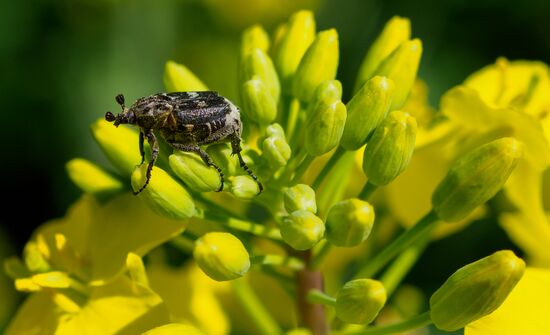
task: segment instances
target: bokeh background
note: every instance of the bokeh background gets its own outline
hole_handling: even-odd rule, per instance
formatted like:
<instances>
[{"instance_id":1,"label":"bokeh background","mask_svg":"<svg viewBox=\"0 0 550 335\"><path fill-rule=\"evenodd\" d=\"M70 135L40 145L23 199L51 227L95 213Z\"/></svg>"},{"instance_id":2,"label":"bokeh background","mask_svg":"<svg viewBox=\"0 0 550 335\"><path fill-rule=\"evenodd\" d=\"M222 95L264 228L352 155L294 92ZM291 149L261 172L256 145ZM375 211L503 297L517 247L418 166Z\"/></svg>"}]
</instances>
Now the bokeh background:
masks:
<instances>
[{"instance_id":1,"label":"bokeh background","mask_svg":"<svg viewBox=\"0 0 550 335\"><path fill-rule=\"evenodd\" d=\"M210 87L237 101L236 93L238 48L241 30L258 21L270 32L293 11L303 8L315 10L318 29L337 28L340 38L341 60L338 75L344 86L344 101L348 100L358 67L368 47L388 19L395 15L410 17L414 36L423 39L424 51L419 75L430 87L430 103L436 108L443 92L464 80L468 74L492 62L498 57L550 61L550 2L546 0L490 0L433 1L425 0L263 0L259 1L199 0L29 0L0 2L0 111L2 154L0 173L3 196L0 214L0 245L3 253L19 253L35 227L45 221L62 215L80 193L66 176L64 165L70 158L81 157L102 163L104 159L90 136L89 125L108 110L118 111L114 96L123 92L129 102L143 96L162 91L162 74L165 61L171 59L186 65ZM406 280L429 292L458 267L501 248L515 248L495 222L470 226L463 231L431 246Z\"/></svg>"}]
</instances>

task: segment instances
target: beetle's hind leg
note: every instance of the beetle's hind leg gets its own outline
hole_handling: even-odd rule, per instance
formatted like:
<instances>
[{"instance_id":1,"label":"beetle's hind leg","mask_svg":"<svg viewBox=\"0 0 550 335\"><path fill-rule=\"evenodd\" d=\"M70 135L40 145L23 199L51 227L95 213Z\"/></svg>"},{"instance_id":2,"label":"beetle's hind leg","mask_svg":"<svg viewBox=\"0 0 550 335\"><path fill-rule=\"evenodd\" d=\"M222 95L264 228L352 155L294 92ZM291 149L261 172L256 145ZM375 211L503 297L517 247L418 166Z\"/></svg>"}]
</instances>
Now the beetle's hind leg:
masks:
<instances>
[{"instance_id":1,"label":"beetle's hind leg","mask_svg":"<svg viewBox=\"0 0 550 335\"><path fill-rule=\"evenodd\" d=\"M147 130L143 132L140 130L140 152L142 156L142 164L144 160L143 141L143 136L145 136L151 148L151 158L148 164L146 172L146 180L144 184L138 191L134 191L133 194L136 195L144 190L148 184L151 178L151 173L154 165L158 157L159 151L159 146L155 136L152 130Z\"/></svg>"},{"instance_id":2,"label":"beetle's hind leg","mask_svg":"<svg viewBox=\"0 0 550 335\"><path fill-rule=\"evenodd\" d=\"M200 155L202 159L207 166L211 166L215 168L219 174L220 180L220 186L217 192L222 192L224 185L224 176L223 172L220 167L216 165L209 155L202 149L198 146L190 145L184 145L180 143L170 142L169 143L172 147L178 150L186 152L194 152Z\"/></svg>"},{"instance_id":3,"label":"beetle's hind leg","mask_svg":"<svg viewBox=\"0 0 550 335\"><path fill-rule=\"evenodd\" d=\"M230 137L232 149L232 154L237 154L239 161L241 169L242 168L254 179L257 184L259 188L259 192L260 194L263 190L263 186L257 177L249 168L244 161L241 154L242 149L240 145L240 138L234 134Z\"/></svg>"}]
</instances>

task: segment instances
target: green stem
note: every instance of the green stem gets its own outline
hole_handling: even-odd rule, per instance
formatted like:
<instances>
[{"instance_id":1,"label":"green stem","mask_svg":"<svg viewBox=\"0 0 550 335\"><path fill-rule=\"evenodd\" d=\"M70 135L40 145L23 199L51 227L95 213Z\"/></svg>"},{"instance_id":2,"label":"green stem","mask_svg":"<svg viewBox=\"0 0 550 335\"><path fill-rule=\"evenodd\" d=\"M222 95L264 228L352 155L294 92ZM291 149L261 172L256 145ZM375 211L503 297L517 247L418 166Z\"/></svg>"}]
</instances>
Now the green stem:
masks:
<instances>
[{"instance_id":1,"label":"green stem","mask_svg":"<svg viewBox=\"0 0 550 335\"><path fill-rule=\"evenodd\" d=\"M334 306L336 303L336 298L332 297L321 291L317 290L312 290L308 292L307 297L307 301L314 304L321 304L329 306Z\"/></svg>"},{"instance_id":2,"label":"green stem","mask_svg":"<svg viewBox=\"0 0 550 335\"><path fill-rule=\"evenodd\" d=\"M285 134L287 139L288 144L289 143L291 142L294 135L294 131L297 123L301 107L299 100L298 100L294 98L290 103L289 106L289 110L287 122L285 130Z\"/></svg>"},{"instance_id":3,"label":"green stem","mask_svg":"<svg viewBox=\"0 0 550 335\"><path fill-rule=\"evenodd\" d=\"M380 252L371 260L368 263L355 277L358 278L371 278L392 259L419 239L430 234L435 226L438 220L437 214L432 210L421 219L412 227L401 234L398 238L394 240Z\"/></svg>"},{"instance_id":4,"label":"green stem","mask_svg":"<svg viewBox=\"0 0 550 335\"><path fill-rule=\"evenodd\" d=\"M306 149L302 147L290 160L285 167L283 173L279 179L283 184L285 184L289 182L292 176L292 175L296 169L304 160L308 156L307 151Z\"/></svg>"},{"instance_id":5,"label":"green stem","mask_svg":"<svg viewBox=\"0 0 550 335\"><path fill-rule=\"evenodd\" d=\"M432 323L430 316L430 312L428 311L422 314L421 314L409 319L402 322L390 325L382 326L371 327L360 331L355 331L340 333L342 335L382 335L400 333L429 325Z\"/></svg>"},{"instance_id":6,"label":"green stem","mask_svg":"<svg viewBox=\"0 0 550 335\"><path fill-rule=\"evenodd\" d=\"M403 252L393 262L379 279L383 284L386 290L387 296L391 296L391 295L416 262L430 242L429 234L418 239L413 245Z\"/></svg>"},{"instance_id":7,"label":"green stem","mask_svg":"<svg viewBox=\"0 0 550 335\"><path fill-rule=\"evenodd\" d=\"M260 333L268 335L277 334L281 334L282 332L275 320L272 317L250 286L246 279L243 278L232 281L235 294L242 307L248 315L251 322L255 324Z\"/></svg>"},{"instance_id":8,"label":"green stem","mask_svg":"<svg viewBox=\"0 0 550 335\"><path fill-rule=\"evenodd\" d=\"M302 162L297 168L293 178L290 182L290 186L298 183L313 161L316 157L311 155L307 154L305 158Z\"/></svg>"},{"instance_id":9,"label":"green stem","mask_svg":"<svg viewBox=\"0 0 550 335\"><path fill-rule=\"evenodd\" d=\"M330 171L332 168L339 160L344 154L347 151L341 147L338 147L327 163L325 165L321 171L312 184L312 188L316 190L317 190L324 180L326 176Z\"/></svg>"},{"instance_id":10,"label":"green stem","mask_svg":"<svg viewBox=\"0 0 550 335\"><path fill-rule=\"evenodd\" d=\"M359 199L367 201L376 190L377 190L378 186L373 184L369 182L368 181L360 192L358 196Z\"/></svg>"},{"instance_id":11,"label":"green stem","mask_svg":"<svg viewBox=\"0 0 550 335\"><path fill-rule=\"evenodd\" d=\"M271 239L276 240L282 240L279 229L263 225L248 221L226 216L213 213L209 211L207 211L197 217L204 219L211 220L220 223L229 228L244 232L250 233L257 236Z\"/></svg>"},{"instance_id":12,"label":"green stem","mask_svg":"<svg viewBox=\"0 0 550 335\"><path fill-rule=\"evenodd\" d=\"M183 252L187 254L191 254L193 252L194 246L194 242L190 239L184 236L180 235L178 235L169 241L169 244L175 247Z\"/></svg>"},{"instance_id":13,"label":"green stem","mask_svg":"<svg viewBox=\"0 0 550 335\"><path fill-rule=\"evenodd\" d=\"M277 255L271 254L269 255L257 255L252 257L251 260L252 264L263 266L282 266L292 270L301 270L304 268L304 264L302 260L298 259L299 258Z\"/></svg>"},{"instance_id":14,"label":"green stem","mask_svg":"<svg viewBox=\"0 0 550 335\"><path fill-rule=\"evenodd\" d=\"M332 245L328 240L324 240L324 243L318 248L314 249L314 251L313 258L311 262L311 267L314 269L318 269L326 255L328 255L329 252L332 247Z\"/></svg>"}]
</instances>

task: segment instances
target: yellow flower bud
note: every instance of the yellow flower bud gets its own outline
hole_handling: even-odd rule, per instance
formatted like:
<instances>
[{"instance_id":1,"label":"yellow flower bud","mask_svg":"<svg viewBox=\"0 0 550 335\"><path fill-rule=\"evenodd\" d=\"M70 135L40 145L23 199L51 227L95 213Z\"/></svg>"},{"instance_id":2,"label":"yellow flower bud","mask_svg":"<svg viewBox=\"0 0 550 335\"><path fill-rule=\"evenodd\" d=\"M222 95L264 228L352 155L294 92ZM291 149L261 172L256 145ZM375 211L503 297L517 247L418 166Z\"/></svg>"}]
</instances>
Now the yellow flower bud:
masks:
<instances>
[{"instance_id":1,"label":"yellow flower bud","mask_svg":"<svg viewBox=\"0 0 550 335\"><path fill-rule=\"evenodd\" d=\"M278 102L280 94L280 82L271 59L266 52L258 48L255 48L248 53L243 59L241 71L241 83L255 78L259 79L263 82L275 103Z\"/></svg>"},{"instance_id":2,"label":"yellow flower bud","mask_svg":"<svg viewBox=\"0 0 550 335\"><path fill-rule=\"evenodd\" d=\"M336 29L330 29L318 33L314 41L307 50L300 63L296 71L293 82L293 94L303 102L311 102L314 98L316 88L324 81L334 79L336 75L339 59L339 49L338 35Z\"/></svg>"},{"instance_id":3,"label":"yellow flower bud","mask_svg":"<svg viewBox=\"0 0 550 335\"><path fill-rule=\"evenodd\" d=\"M523 275L525 268L525 264L523 260L515 256L513 252L508 250L502 250L463 267L450 276L447 280L430 298L430 313L431 319L437 328L446 331L455 331L480 318L491 313L501 305Z\"/></svg>"},{"instance_id":4,"label":"yellow flower bud","mask_svg":"<svg viewBox=\"0 0 550 335\"><path fill-rule=\"evenodd\" d=\"M153 167L150 181L148 185L138 196L142 197L150 208L158 214L164 216L175 219L182 219L189 218L195 215L196 211L193 199L186 189L161 168ZM147 163L135 168L131 178L131 182L134 192L138 190L144 185L146 178Z\"/></svg>"},{"instance_id":5,"label":"yellow flower bud","mask_svg":"<svg viewBox=\"0 0 550 335\"><path fill-rule=\"evenodd\" d=\"M375 319L379 312L385 304L387 298L386 291L383 285L378 281L370 279L358 279L347 282L339 291L337 295L335 309L337 317L346 323L357 324L369 324Z\"/></svg>"},{"instance_id":6,"label":"yellow flower bud","mask_svg":"<svg viewBox=\"0 0 550 335\"><path fill-rule=\"evenodd\" d=\"M277 117L277 105L264 82L257 77L247 81L243 85L243 110L250 119L264 126L272 122Z\"/></svg>"},{"instance_id":7,"label":"yellow flower bud","mask_svg":"<svg viewBox=\"0 0 550 335\"><path fill-rule=\"evenodd\" d=\"M258 185L250 176L246 175L241 175L239 176L234 176L229 178L231 185L231 193L236 197L242 199L251 199L259 194L260 191Z\"/></svg>"},{"instance_id":8,"label":"yellow flower bud","mask_svg":"<svg viewBox=\"0 0 550 335\"><path fill-rule=\"evenodd\" d=\"M193 252L193 256L198 265L208 276L217 281L225 281L235 279L243 276L249 270L250 264L249 254L240 240L236 237L229 233L221 232L210 232L197 239Z\"/></svg>"},{"instance_id":9,"label":"yellow flower bud","mask_svg":"<svg viewBox=\"0 0 550 335\"><path fill-rule=\"evenodd\" d=\"M188 69L183 65L177 63L173 61L168 61L165 66L164 79L164 85L167 92L174 92L197 91L207 91L208 89L206 85Z\"/></svg>"},{"instance_id":10,"label":"yellow flower bud","mask_svg":"<svg viewBox=\"0 0 550 335\"><path fill-rule=\"evenodd\" d=\"M319 156L328 152L338 146L343 133L347 115L346 107L341 101L337 101L331 104L319 103L308 117L307 126L305 130L306 135L305 140L306 149L311 156Z\"/></svg>"},{"instance_id":11,"label":"yellow flower bud","mask_svg":"<svg viewBox=\"0 0 550 335\"><path fill-rule=\"evenodd\" d=\"M407 113L399 111L395 111L390 113L382 123L377 127L364 152L363 165L363 170L368 179L368 182L377 186L381 186L386 185L395 179L408 166L414 150L415 144L417 126L416 119Z\"/></svg>"},{"instance_id":12,"label":"yellow flower bud","mask_svg":"<svg viewBox=\"0 0 550 335\"><path fill-rule=\"evenodd\" d=\"M280 167L285 166L291 155L291 149L289 145L286 141L284 137L278 136L270 136L265 139L262 143L262 152L264 157L269 161L270 165L277 168Z\"/></svg>"},{"instance_id":13,"label":"yellow flower bud","mask_svg":"<svg viewBox=\"0 0 550 335\"><path fill-rule=\"evenodd\" d=\"M280 229L283 240L293 248L297 250L306 250L311 248L324 236L325 226L322 220L314 214L309 211L303 210L298 210L293 212L288 216L283 219Z\"/></svg>"},{"instance_id":14,"label":"yellow flower bud","mask_svg":"<svg viewBox=\"0 0 550 335\"><path fill-rule=\"evenodd\" d=\"M66 165L66 169L70 178L82 191L99 196L116 193L124 188L121 181L114 177L102 168L95 164L85 159L76 158L69 161Z\"/></svg>"},{"instance_id":15,"label":"yellow flower bud","mask_svg":"<svg viewBox=\"0 0 550 335\"><path fill-rule=\"evenodd\" d=\"M201 158L197 154L176 150L169 158L169 164L174 173L190 188L198 192L218 191L221 185L221 180L218 171L213 167L207 166Z\"/></svg>"},{"instance_id":16,"label":"yellow flower bud","mask_svg":"<svg viewBox=\"0 0 550 335\"><path fill-rule=\"evenodd\" d=\"M279 29L276 35L276 47L274 51L274 62L283 84L283 88L287 88L291 87L292 79L304 54L315 38L315 32L316 30L314 17L311 11L302 10L292 15L288 24Z\"/></svg>"},{"instance_id":17,"label":"yellow flower bud","mask_svg":"<svg viewBox=\"0 0 550 335\"><path fill-rule=\"evenodd\" d=\"M372 206L368 202L353 198L341 201L332 206L329 211L326 221L326 239L336 246L346 247L350 247L358 245L368 238L372 229L375 217L375 212Z\"/></svg>"},{"instance_id":18,"label":"yellow flower bud","mask_svg":"<svg viewBox=\"0 0 550 335\"><path fill-rule=\"evenodd\" d=\"M359 90L363 84L373 76L375 71L383 60L393 52L401 43L406 41L410 38L411 30L410 19L395 16L386 23L383 30L370 47L361 64L354 91Z\"/></svg>"},{"instance_id":19,"label":"yellow flower bud","mask_svg":"<svg viewBox=\"0 0 550 335\"><path fill-rule=\"evenodd\" d=\"M377 69L374 74L387 77L395 83L395 88L390 110L396 110L401 108L405 102L413 85L416 78L422 52L422 42L418 39L414 39L409 41L404 42L383 61Z\"/></svg>"},{"instance_id":20,"label":"yellow flower bud","mask_svg":"<svg viewBox=\"0 0 550 335\"><path fill-rule=\"evenodd\" d=\"M253 26L245 30L242 35L241 42L241 56L243 59L253 50L257 48L266 53L268 51L270 44L269 36L265 31L260 25L253 25Z\"/></svg>"},{"instance_id":21,"label":"yellow flower bud","mask_svg":"<svg viewBox=\"0 0 550 335\"><path fill-rule=\"evenodd\" d=\"M27 242L23 250L23 258L27 269L31 272L48 272L51 268L48 259L44 253L40 249L36 241L32 241Z\"/></svg>"},{"instance_id":22,"label":"yellow flower bud","mask_svg":"<svg viewBox=\"0 0 550 335\"><path fill-rule=\"evenodd\" d=\"M481 146L466 154L453 164L445 178L440 183L432 195L432 205L439 218L444 221L455 222L461 220L476 208L494 196L502 187L517 164L523 152L523 145L515 139L507 137L496 140Z\"/></svg>"},{"instance_id":23,"label":"yellow flower bud","mask_svg":"<svg viewBox=\"0 0 550 335\"><path fill-rule=\"evenodd\" d=\"M110 123L103 119L98 119L91 127L93 137L106 156L116 169L122 174L126 176L130 176L134 170L135 166L141 162L141 156L138 149L138 133L127 127L123 126L115 127Z\"/></svg>"},{"instance_id":24,"label":"yellow flower bud","mask_svg":"<svg viewBox=\"0 0 550 335\"><path fill-rule=\"evenodd\" d=\"M151 329L141 334L142 335L174 335L178 334L193 335L205 335L205 333L198 329L190 325L187 324L173 323L168 324Z\"/></svg>"},{"instance_id":25,"label":"yellow flower bud","mask_svg":"<svg viewBox=\"0 0 550 335\"><path fill-rule=\"evenodd\" d=\"M347 104L347 117L341 141L341 146L347 150L357 150L366 143L368 137L380 123L384 120L390 107L393 93L394 85L392 81L385 77L376 76L366 82Z\"/></svg>"},{"instance_id":26,"label":"yellow flower bud","mask_svg":"<svg viewBox=\"0 0 550 335\"><path fill-rule=\"evenodd\" d=\"M312 213L316 213L317 211L315 192L309 185L303 184L298 184L284 190L284 205L287 212L291 213L298 210L304 210L308 211Z\"/></svg>"}]
</instances>

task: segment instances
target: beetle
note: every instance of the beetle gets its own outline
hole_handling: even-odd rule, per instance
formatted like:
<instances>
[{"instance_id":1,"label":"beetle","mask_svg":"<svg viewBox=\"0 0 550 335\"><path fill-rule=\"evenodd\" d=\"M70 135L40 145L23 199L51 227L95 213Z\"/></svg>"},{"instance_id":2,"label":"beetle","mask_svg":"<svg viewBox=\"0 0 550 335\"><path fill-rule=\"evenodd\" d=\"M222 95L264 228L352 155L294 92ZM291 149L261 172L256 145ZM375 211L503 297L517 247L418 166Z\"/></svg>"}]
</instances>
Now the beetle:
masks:
<instances>
[{"instance_id":1,"label":"beetle","mask_svg":"<svg viewBox=\"0 0 550 335\"><path fill-rule=\"evenodd\" d=\"M159 153L159 146L154 131L158 131L164 140L175 149L187 152L193 152L199 155L207 166L212 166L218 171L221 182L218 192L223 190L224 182L224 174L207 153L200 146L230 141L232 149L232 153L237 155L241 167L255 180L259 187L259 192L263 191L263 186L254 173L248 168L241 155L241 139L242 127L239 108L226 98L213 91L200 91L196 92L186 92L160 93L138 99L129 109L125 105L125 97L121 94L117 95L115 99L122 109L122 113L116 115L107 111L104 118L118 127L121 123L135 125L140 128L139 139L139 148L141 156L141 164L145 162L144 142L147 138L152 154L147 167L145 184L137 191L133 191L136 195L145 189L151 178L151 172Z\"/></svg>"}]
</instances>

